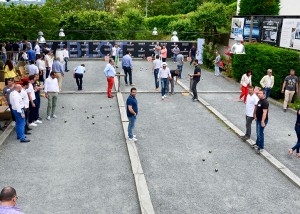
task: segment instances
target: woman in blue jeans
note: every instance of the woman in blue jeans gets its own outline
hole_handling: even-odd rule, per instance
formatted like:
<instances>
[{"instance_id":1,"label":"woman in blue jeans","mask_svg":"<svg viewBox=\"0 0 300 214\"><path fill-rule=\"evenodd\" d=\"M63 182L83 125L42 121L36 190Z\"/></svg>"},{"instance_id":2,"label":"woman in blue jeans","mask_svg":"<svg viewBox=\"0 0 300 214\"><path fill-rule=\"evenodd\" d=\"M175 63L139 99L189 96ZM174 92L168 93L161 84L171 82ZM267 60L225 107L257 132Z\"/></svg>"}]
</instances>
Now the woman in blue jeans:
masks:
<instances>
[{"instance_id":1,"label":"woman in blue jeans","mask_svg":"<svg viewBox=\"0 0 300 214\"><path fill-rule=\"evenodd\" d=\"M299 159L300 157L300 152L299 154L300 146L300 108L298 108L297 113L297 118L295 126L295 130L297 135L297 139L298 139L296 144L293 148L289 149L289 154L292 155L294 150L296 150L296 155Z\"/></svg>"}]
</instances>

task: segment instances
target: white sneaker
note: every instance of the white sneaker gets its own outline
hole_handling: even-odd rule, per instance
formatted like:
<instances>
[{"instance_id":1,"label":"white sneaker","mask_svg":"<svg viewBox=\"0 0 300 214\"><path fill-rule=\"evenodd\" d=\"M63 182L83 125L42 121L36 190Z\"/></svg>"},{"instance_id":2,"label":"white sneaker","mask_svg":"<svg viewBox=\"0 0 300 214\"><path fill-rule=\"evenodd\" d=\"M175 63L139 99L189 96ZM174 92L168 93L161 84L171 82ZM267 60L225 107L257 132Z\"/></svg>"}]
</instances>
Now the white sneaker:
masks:
<instances>
[{"instance_id":1,"label":"white sneaker","mask_svg":"<svg viewBox=\"0 0 300 214\"><path fill-rule=\"evenodd\" d=\"M38 120L37 119L34 123L38 124L36 123L41 124L42 124L42 121Z\"/></svg>"},{"instance_id":2,"label":"white sneaker","mask_svg":"<svg viewBox=\"0 0 300 214\"><path fill-rule=\"evenodd\" d=\"M31 127L36 127L38 125L33 122L28 125Z\"/></svg>"},{"instance_id":3,"label":"white sneaker","mask_svg":"<svg viewBox=\"0 0 300 214\"><path fill-rule=\"evenodd\" d=\"M134 138L136 138L136 135L133 135Z\"/></svg>"},{"instance_id":4,"label":"white sneaker","mask_svg":"<svg viewBox=\"0 0 300 214\"><path fill-rule=\"evenodd\" d=\"M48 115L46 119L50 121L50 119L51 121L50 116L49 117Z\"/></svg>"},{"instance_id":5,"label":"white sneaker","mask_svg":"<svg viewBox=\"0 0 300 214\"><path fill-rule=\"evenodd\" d=\"M166 97L168 96L164 95L165 98L168 98Z\"/></svg>"},{"instance_id":6,"label":"white sneaker","mask_svg":"<svg viewBox=\"0 0 300 214\"><path fill-rule=\"evenodd\" d=\"M51 116L54 118L57 118L57 116L55 115Z\"/></svg>"},{"instance_id":7,"label":"white sneaker","mask_svg":"<svg viewBox=\"0 0 300 214\"><path fill-rule=\"evenodd\" d=\"M162 100L164 100L164 98L166 97L162 96Z\"/></svg>"},{"instance_id":8,"label":"white sneaker","mask_svg":"<svg viewBox=\"0 0 300 214\"><path fill-rule=\"evenodd\" d=\"M14 128L16 126L16 122L14 121L12 121L11 124Z\"/></svg>"},{"instance_id":9,"label":"white sneaker","mask_svg":"<svg viewBox=\"0 0 300 214\"><path fill-rule=\"evenodd\" d=\"M129 138L129 141L133 141L134 142L138 141L134 136L133 138Z\"/></svg>"}]
</instances>

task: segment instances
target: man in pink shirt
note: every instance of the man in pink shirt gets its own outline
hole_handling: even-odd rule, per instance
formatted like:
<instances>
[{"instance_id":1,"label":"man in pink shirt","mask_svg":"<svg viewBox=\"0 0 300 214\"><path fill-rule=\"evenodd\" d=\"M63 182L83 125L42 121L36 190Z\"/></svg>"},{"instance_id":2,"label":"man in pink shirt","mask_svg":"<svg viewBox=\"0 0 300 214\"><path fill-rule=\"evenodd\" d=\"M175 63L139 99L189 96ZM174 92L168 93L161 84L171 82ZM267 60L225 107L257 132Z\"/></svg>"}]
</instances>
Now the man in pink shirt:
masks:
<instances>
[{"instance_id":1,"label":"man in pink shirt","mask_svg":"<svg viewBox=\"0 0 300 214\"><path fill-rule=\"evenodd\" d=\"M165 45L164 44L161 50L161 52L162 62L166 62L167 54L167 50Z\"/></svg>"}]
</instances>

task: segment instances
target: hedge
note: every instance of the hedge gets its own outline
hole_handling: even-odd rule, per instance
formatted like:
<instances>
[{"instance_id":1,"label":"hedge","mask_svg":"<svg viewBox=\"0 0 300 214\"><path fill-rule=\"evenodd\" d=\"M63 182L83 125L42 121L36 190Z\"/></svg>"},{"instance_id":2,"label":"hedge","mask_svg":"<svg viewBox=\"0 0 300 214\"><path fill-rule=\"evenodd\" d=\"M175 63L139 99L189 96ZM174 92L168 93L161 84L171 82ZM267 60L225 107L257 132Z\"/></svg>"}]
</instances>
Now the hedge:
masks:
<instances>
[{"instance_id":1,"label":"hedge","mask_svg":"<svg viewBox=\"0 0 300 214\"><path fill-rule=\"evenodd\" d=\"M289 73L290 69L295 69L297 77L300 73L300 63L299 52L292 50L280 48L272 46L265 44L253 43L255 44L245 44L246 54L242 55L232 55L232 74L234 78L238 81L240 81L241 77L246 71L250 69L253 71L252 82L252 86L260 86L260 81L262 77L266 74L267 69L272 69L275 80L275 83L271 93L271 97L276 98L282 98L281 90L284 79Z\"/></svg>"}]
</instances>

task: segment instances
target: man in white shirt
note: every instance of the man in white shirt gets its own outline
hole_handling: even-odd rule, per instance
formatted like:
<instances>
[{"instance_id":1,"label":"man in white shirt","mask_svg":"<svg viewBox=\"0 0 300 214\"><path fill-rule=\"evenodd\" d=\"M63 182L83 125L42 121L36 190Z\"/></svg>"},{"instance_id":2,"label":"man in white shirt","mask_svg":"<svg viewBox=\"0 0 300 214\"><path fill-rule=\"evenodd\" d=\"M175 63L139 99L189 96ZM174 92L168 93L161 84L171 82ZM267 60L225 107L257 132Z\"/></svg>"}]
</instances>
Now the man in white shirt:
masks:
<instances>
[{"instance_id":1,"label":"man in white shirt","mask_svg":"<svg viewBox=\"0 0 300 214\"><path fill-rule=\"evenodd\" d=\"M16 120L16 127L17 139L19 139L21 143L26 143L31 141L27 139L26 140L25 131L25 120L24 107L24 103L20 94L22 88L21 85L17 84L14 87L14 91L10 93L10 102L12 106L13 112L15 116Z\"/></svg>"},{"instance_id":2,"label":"man in white shirt","mask_svg":"<svg viewBox=\"0 0 300 214\"><path fill-rule=\"evenodd\" d=\"M65 72L68 72L68 70L69 72L68 67L69 54L68 47L66 46L64 46L63 54L63 58L65 62Z\"/></svg>"},{"instance_id":3,"label":"man in white shirt","mask_svg":"<svg viewBox=\"0 0 300 214\"><path fill-rule=\"evenodd\" d=\"M167 63L165 62L162 63L162 68L159 69L158 78L157 82L158 81L161 80L161 88L162 100L167 97L165 94L167 89L168 83L168 79L171 78L170 70L167 66Z\"/></svg>"},{"instance_id":4,"label":"man in white shirt","mask_svg":"<svg viewBox=\"0 0 300 214\"><path fill-rule=\"evenodd\" d=\"M30 127L34 127L37 126L37 123L41 124L43 122L39 120L38 119L38 110L36 106L36 98L35 94L36 90L33 86L33 84L35 80L35 76L34 75L30 75L32 76L29 76L29 86L27 90L26 90L30 101L29 106L29 115L28 119L29 125Z\"/></svg>"},{"instance_id":5,"label":"man in white shirt","mask_svg":"<svg viewBox=\"0 0 300 214\"><path fill-rule=\"evenodd\" d=\"M78 90L82 90L82 84L83 74L84 74L86 70L85 69L85 65L83 64L79 65L81 66L77 66L74 70L74 78L76 79L76 83L78 87Z\"/></svg>"},{"instance_id":6,"label":"man in white shirt","mask_svg":"<svg viewBox=\"0 0 300 214\"><path fill-rule=\"evenodd\" d=\"M152 74L154 74L155 82L155 90L157 91L159 87L159 82L157 81L158 77L158 73L160 68L161 68L161 62L158 55L156 55L155 58L156 58L153 62Z\"/></svg>"},{"instance_id":7,"label":"man in white shirt","mask_svg":"<svg viewBox=\"0 0 300 214\"><path fill-rule=\"evenodd\" d=\"M50 74L50 75L45 81L44 89L45 95L45 96L48 100L47 115L47 120L50 120L50 117L57 118L57 117L55 114L56 106L58 95L59 90L58 81L56 77L56 75L54 71L53 70Z\"/></svg>"},{"instance_id":8,"label":"man in white shirt","mask_svg":"<svg viewBox=\"0 0 300 214\"><path fill-rule=\"evenodd\" d=\"M30 62L30 63L27 67L28 73L29 71L29 76L32 75L39 74L39 70L37 66L35 65L33 60L31 61Z\"/></svg>"},{"instance_id":9,"label":"man in white shirt","mask_svg":"<svg viewBox=\"0 0 300 214\"><path fill-rule=\"evenodd\" d=\"M53 59L52 61L51 57L51 53L52 52L48 51L45 56L44 59L45 59L46 71L46 77L47 79L49 75L52 70Z\"/></svg>"},{"instance_id":10,"label":"man in white shirt","mask_svg":"<svg viewBox=\"0 0 300 214\"><path fill-rule=\"evenodd\" d=\"M243 136L242 137L243 140L246 140L250 138L251 134L251 126L252 122L254 119L254 111L255 107L257 104L259 100L259 99L255 93L254 92L254 88L253 86L249 86L248 90L249 90L246 101L246 134Z\"/></svg>"},{"instance_id":11,"label":"man in white shirt","mask_svg":"<svg viewBox=\"0 0 300 214\"><path fill-rule=\"evenodd\" d=\"M270 69L267 70L267 75L266 75L261 79L260 83L265 92L265 99L267 99L270 95L272 87L273 89L274 83L274 76L272 74L272 70Z\"/></svg>"},{"instance_id":12,"label":"man in white shirt","mask_svg":"<svg viewBox=\"0 0 300 214\"><path fill-rule=\"evenodd\" d=\"M114 61L113 59L109 59L109 63L106 66L104 70L104 73L107 79L108 85L107 92L108 98L113 98L114 96L112 94L112 88L114 84L114 79L116 72L114 66Z\"/></svg>"},{"instance_id":13,"label":"man in white shirt","mask_svg":"<svg viewBox=\"0 0 300 214\"><path fill-rule=\"evenodd\" d=\"M40 54L40 50L41 50L38 42L36 42L35 45L34 49L35 53L35 60L37 60L39 58Z\"/></svg>"},{"instance_id":14,"label":"man in white shirt","mask_svg":"<svg viewBox=\"0 0 300 214\"><path fill-rule=\"evenodd\" d=\"M31 127L30 129L28 124L29 108L29 98L26 90L27 90L29 86L29 82L27 81L23 81L22 86L22 88L20 94L22 98L24 104L25 120L25 134L28 134L26 135L32 134L27 131L31 130Z\"/></svg>"}]
</instances>

